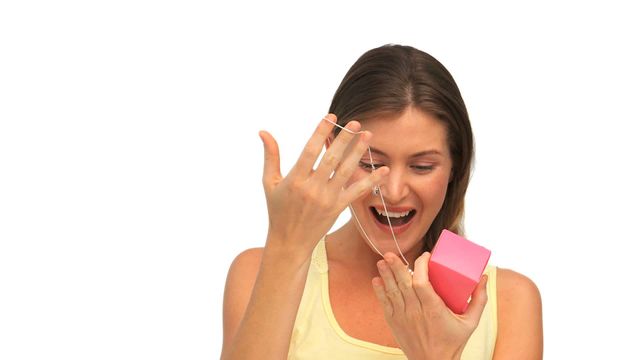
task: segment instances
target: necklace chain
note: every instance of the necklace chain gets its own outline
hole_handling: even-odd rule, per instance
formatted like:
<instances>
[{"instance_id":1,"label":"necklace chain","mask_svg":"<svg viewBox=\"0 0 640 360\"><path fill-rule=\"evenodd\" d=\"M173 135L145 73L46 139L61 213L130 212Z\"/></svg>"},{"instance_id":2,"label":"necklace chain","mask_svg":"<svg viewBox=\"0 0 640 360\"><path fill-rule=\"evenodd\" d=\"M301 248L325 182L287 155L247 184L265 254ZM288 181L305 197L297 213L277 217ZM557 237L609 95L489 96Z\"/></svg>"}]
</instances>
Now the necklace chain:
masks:
<instances>
[{"instance_id":1,"label":"necklace chain","mask_svg":"<svg viewBox=\"0 0 640 360\"><path fill-rule=\"evenodd\" d=\"M380 188L380 185L377 185L373 188L377 190L376 192L374 189L374 194L378 195L381 199L386 218L388 223L391 230L392 237L394 241L396 248L406 266L409 268L410 265L405 257L402 252L397 241L388 213L385 201ZM376 252L383 258L383 255L371 240L362 226L351 204L348 205L355 219L358 226L364 235L366 239ZM338 124L333 122L325 117L324 120L329 122L334 125L354 135L364 133L364 131L360 131L356 132L350 130ZM371 150L369 146L367 148L371 167L373 172L376 170L373 161ZM409 269L409 273L413 272Z\"/></svg>"}]
</instances>

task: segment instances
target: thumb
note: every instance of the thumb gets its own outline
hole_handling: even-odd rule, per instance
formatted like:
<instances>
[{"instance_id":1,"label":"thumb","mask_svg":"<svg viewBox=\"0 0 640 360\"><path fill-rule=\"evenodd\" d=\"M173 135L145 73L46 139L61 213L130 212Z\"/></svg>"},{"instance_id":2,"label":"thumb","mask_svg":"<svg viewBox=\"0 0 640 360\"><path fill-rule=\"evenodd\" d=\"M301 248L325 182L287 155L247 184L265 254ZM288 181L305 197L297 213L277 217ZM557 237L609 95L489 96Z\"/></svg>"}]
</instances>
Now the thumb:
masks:
<instances>
[{"instance_id":1,"label":"thumb","mask_svg":"<svg viewBox=\"0 0 640 360\"><path fill-rule=\"evenodd\" d=\"M465 314L476 326L479 322L483 311L486 304L488 300L487 290L486 288L488 280L488 275L483 275L480 281L473 292L471 301L469 305Z\"/></svg>"},{"instance_id":2,"label":"thumb","mask_svg":"<svg viewBox=\"0 0 640 360\"><path fill-rule=\"evenodd\" d=\"M263 143L264 149L264 158L263 181L264 186L270 185L281 178L279 148L277 143L271 134L266 131L260 131L259 135Z\"/></svg>"}]
</instances>

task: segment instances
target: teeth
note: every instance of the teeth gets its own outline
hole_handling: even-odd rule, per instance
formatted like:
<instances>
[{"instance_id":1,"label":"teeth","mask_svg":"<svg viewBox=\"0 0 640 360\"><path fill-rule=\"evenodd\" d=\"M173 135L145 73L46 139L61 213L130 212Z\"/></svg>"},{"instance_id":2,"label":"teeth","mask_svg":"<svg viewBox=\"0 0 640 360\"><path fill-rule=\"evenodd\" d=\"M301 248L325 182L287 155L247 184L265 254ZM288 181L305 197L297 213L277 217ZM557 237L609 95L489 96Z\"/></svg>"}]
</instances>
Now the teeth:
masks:
<instances>
[{"instance_id":1,"label":"teeth","mask_svg":"<svg viewBox=\"0 0 640 360\"><path fill-rule=\"evenodd\" d=\"M382 210L375 208L379 215L391 217L396 218L398 218L406 216L410 213L410 210L405 212L386 212L383 210Z\"/></svg>"}]
</instances>

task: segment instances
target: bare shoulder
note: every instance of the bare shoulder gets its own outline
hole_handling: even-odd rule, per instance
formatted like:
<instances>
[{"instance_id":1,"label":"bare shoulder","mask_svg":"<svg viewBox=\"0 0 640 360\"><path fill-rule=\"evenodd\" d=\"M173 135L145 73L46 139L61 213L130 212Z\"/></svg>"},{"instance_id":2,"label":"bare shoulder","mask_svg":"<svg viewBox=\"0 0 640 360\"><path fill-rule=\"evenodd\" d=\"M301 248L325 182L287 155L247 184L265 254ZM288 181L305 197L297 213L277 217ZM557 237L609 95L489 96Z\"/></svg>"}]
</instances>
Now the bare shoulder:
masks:
<instances>
[{"instance_id":1,"label":"bare shoulder","mask_svg":"<svg viewBox=\"0 0 640 360\"><path fill-rule=\"evenodd\" d=\"M237 255L230 266L227 276L225 288L225 311L228 300L233 303L237 303L245 295L249 295L253 287L261 262L263 252L263 248L251 248L244 251Z\"/></svg>"},{"instance_id":2,"label":"bare shoulder","mask_svg":"<svg viewBox=\"0 0 640 360\"><path fill-rule=\"evenodd\" d=\"M248 275L256 275L260 265L264 248L251 248L240 252L233 261L230 267L227 279L227 283L230 277L237 278L244 278Z\"/></svg>"},{"instance_id":3,"label":"bare shoulder","mask_svg":"<svg viewBox=\"0 0 640 360\"><path fill-rule=\"evenodd\" d=\"M536 284L528 277L513 270L498 268L496 276L498 317L498 336L494 355L494 359L541 359L543 344L542 321L542 302L540 292Z\"/></svg>"},{"instance_id":4,"label":"bare shoulder","mask_svg":"<svg viewBox=\"0 0 640 360\"><path fill-rule=\"evenodd\" d=\"M223 308L223 348L228 345L229 341L233 338L243 317L251 296L262 258L263 248L252 248L244 251L237 255L230 266L227 276L224 293Z\"/></svg>"},{"instance_id":5,"label":"bare shoulder","mask_svg":"<svg viewBox=\"0 0 640 360\"><path fill-rule=\"evenodd\" d=\"M497 284L498 299L502 301L501 306L531 305L536 305L533 303L541 303L541 297L537 286L531 279L524 275L515 271L509 269L497 268L496 278L497 277L496 285Z\"/></svg>"}]
</instances>

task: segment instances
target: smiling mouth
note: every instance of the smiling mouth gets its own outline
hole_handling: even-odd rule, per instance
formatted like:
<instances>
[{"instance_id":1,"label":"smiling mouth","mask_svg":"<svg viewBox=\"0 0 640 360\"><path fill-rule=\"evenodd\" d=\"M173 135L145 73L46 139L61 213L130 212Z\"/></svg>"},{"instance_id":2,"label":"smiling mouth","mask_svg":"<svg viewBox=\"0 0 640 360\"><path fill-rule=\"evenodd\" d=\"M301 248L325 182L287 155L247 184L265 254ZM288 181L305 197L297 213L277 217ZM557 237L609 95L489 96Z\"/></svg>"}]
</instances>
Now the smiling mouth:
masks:
<instances>
[{"instance_id":1,"label":"smiling mouth","mask_svg":"<svg viewBox=\"0 0 640 360\"><path fill-rule=\"evenodd\" d=\"M416 213L415 209L402 213L397 213L389 212L388 215L389 216L388 221L386 216L383 211L379 211L374 207L370 207L370 210L374 217L380 224L384 225L389 226L389 220L392 226L400 226L408 223L413 217Z\"/></svg>"}]
</instances>

